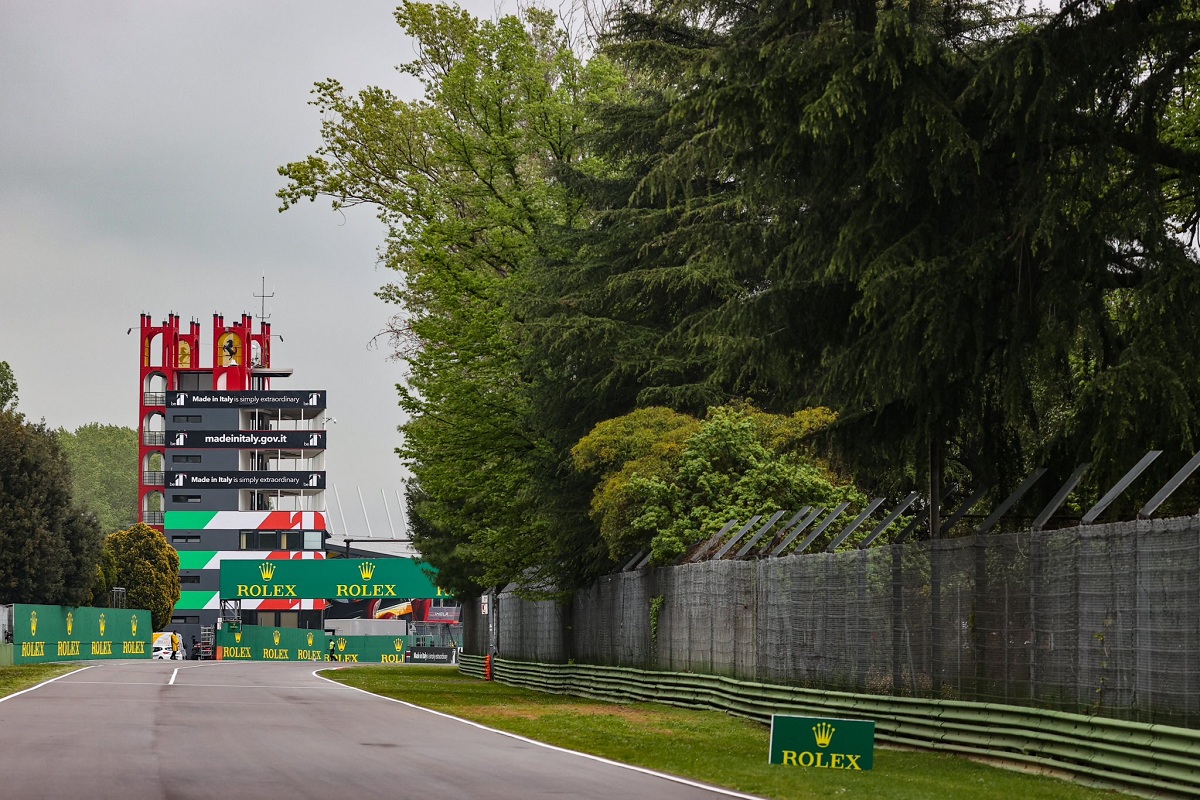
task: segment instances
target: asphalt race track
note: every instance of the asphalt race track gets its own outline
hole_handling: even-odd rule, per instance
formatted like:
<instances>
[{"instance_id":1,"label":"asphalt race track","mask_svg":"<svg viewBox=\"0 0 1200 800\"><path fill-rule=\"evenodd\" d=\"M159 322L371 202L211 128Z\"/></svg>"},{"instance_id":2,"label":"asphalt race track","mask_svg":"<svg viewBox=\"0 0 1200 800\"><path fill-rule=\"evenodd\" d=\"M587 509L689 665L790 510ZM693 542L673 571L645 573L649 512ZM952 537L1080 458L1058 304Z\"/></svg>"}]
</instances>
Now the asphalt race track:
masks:
<instances>
[{"instance_id":1,"label":"asphalt race track","mask_svg":"<svg viewBox=\"0 0 1200 800\"><path fill-rule=\"evenodd\" d=\"M534 743L336 684L314 674L314 665L298 663L233 662L111 661L94 665L0 701L0 797L27 800L106 799L343 800L391 800L589 798L651 798L655 800L713 800L744 795L672 779Z\"/></svg>"}]
</instances>

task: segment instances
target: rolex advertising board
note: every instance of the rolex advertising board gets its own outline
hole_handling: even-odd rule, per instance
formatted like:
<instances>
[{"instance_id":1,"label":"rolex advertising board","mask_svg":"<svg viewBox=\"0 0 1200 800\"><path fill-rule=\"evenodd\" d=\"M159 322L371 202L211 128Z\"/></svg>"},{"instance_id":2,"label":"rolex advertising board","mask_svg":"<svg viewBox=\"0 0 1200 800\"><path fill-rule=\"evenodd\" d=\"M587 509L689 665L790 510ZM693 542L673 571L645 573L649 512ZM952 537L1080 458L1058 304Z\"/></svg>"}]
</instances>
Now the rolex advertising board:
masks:
<instances>
[{"instance_id":1,"label":"rolex advertising board","mask_svg":"<svg viewBox=\"0 0 1200 800\"><path fill-rule=\"evenodd\" d=\"M326 447L326 431L286 430L236 430L221 431L181 430L167 429L165 438L166 446L174 448L205 449L215 448L226 449L280 449L295 450L309 449L320 450Z\"/></svg>"},{"instance_id":2,"label":"rolex advertising board","mask_svg":"<svg viewBox=\"0 0 1200 800\"><path fill-rule=\"evenodd\" d=\"M285 661L333 661L343 663L403 663L412 639L406 636L346 636L330 637L323 631L243 625L235 629L225 628L217 633L218 655L219 660Z\"/></svg>"},{"instance_id":3,"label":"rolex advertising board","mask_svg":"<svg viewBox=\"0 0 1200 800\"><path fill-rule=\"evenodd\" d=\"M291 628L278 628L242 625L233 630L226 628L217 632L218 658L222 660L286 661L326 661L329 637L322 631Z\"/></svg>"},{"instance_id":4,"label":"rolex advertising board","mask_svg":"<svg viewBox=\"0 0 1200 800\"><path fill-rule=\"evenodd\" d=\"M862 771L873 769L874 721L772 715L768 763L778 765L825 769Z\"/></svg>"},{"instance_id":5,"label":"rolex advertising board","mask_svg":"<svg viewBox=\"0 0 1200 800\"><path fill-rule=\"evenodd\" d=\"M253 489L262 490L285 489L324 489L326 485L326 472L316 471L223 472L219 471L197 472L175 472L167 471L166 476L166 486L174 488L213 489Z\"/></svg>"},{"instance_id":6,"label":"rolex advertising board","mask_svg":"<svg viewBox=\"0 0 1200 800\"><path fill-rule=\"evenodd\" d=\"M326 408L326 392L297 390L288 391L167 391L166 406L173 408L250 408L273 409L307 408L317 410Z\"/></svg>"},{"instance_id":7,"label":"rolex advertising board","mask_svg":"<svg viewBox=\"0 0 1200 800\"><path fill-rule=\"evenodd\" d=\"M153 634L150 611L145 610L55 606L49 605L15 604L13 608L13 630L14 664L103 659L149 658L151 654L150 642Z\"/></svg>"},{"instance_id":8,"label":"rolex advertising board","mask_svg":"<svg viewBox=\"0 0 1200 800\"><path fill-rule=\"evenodd\" d=\"M446 593L437 588L434 569L408 558L360 559L339 559L316 560L269 559L265 560L222 560L220 567L220 595L222 599L347 599L355 600L447 597Z\"/></svg>"},{"instance_id":9,"label":"rolex advertising board","mask_svg":"<svg viewBox=\"0 0 1200 800\"><path fill-rule=\"evenodd\" d=\"M334 645L330 660L345 663L405 663L405 652L409 649L410 637L404 636L339 636L332 639Z\"/></svg>"}]
</instances>

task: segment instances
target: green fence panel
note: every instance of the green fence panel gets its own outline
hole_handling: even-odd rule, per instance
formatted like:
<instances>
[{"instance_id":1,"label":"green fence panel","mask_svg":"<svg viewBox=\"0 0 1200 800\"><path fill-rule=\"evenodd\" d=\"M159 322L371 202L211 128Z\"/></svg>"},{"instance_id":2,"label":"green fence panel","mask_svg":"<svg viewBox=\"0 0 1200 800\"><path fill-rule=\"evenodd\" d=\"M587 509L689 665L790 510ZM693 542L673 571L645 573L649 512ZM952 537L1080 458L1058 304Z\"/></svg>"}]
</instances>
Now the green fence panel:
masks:
<instances>
[{"instance_id":1,"label":"green fence panel","mask_svg":"<svg viewBox=\"0 0 1200 800\"><path fill-rule=\"evenodd\" d=\"M13 664L106 659L150 658L153 632L150 611L137 609L107 609L28 604L14 604L13 609Z\"/></svg>"}]
</instances>

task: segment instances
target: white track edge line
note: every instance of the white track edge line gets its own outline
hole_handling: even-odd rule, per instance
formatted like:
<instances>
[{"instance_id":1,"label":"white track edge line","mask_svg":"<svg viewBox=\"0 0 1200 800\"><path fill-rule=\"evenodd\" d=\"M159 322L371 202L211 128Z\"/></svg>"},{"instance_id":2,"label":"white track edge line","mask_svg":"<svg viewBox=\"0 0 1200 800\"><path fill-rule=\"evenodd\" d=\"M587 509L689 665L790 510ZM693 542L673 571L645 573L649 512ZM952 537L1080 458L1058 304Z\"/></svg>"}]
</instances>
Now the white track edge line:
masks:
<instances>
[{"instance_id":1,"label":"white track edge line","mask_svg":"<svg viewBox=\"0 0 1200 800\"><path fill-rule=\"evenodd\" d=\"M627 764L602 757L549 744L467 720L401 700L374 693L338 682L320 675L318 671L312 671L312 676L338 686L365 694L369 696L401 704L407 707L459 722L476 728L505 736L519 741L559 752L570 754L601 763L614 766L730 797L746 800L765 800L758 796L746 794L633 765Z\"/></svg>"},{"instance_id":2,"label":"white track edge line","mask_svg":"<svg viewBox=\"0 0 1200 800\"><path fill-rule=\"evenodd\" d=\"M54 682L60 679L65 678L91 668L96 665L88 665L48 680L31 687L5 696L0 698L0 703L24 694L30 692Z\"/></svg>"}]
</instances>

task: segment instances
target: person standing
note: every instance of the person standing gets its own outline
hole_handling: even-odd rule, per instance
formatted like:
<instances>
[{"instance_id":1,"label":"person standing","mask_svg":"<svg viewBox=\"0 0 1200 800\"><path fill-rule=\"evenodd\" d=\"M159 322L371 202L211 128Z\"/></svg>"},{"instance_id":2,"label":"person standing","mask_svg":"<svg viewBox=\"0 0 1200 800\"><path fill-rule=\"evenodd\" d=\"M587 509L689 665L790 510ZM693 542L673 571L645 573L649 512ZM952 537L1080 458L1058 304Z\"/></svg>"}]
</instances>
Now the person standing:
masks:
<instances>
[{"instance_id":1,"label":"person standing","mask_svg":"<svg viewBox=\"0 0 1200 800\"><path fill-rule=\"evenodd\" d=\"M171 631L171 645L172 651L171 660L179 660L179 652L182 645L181 635L176 631Z\"/></svg>"},{"instance_id":2,"label":"person standing","mask_svg":"<svg viewBox=\"0 0 1200 800\"><path fill-rule=\"evenodd\" d=\"M329 642L329 654L328 661L337 661L336 650L336 641L331 638Z\"/></svg>"}]
</instances>

